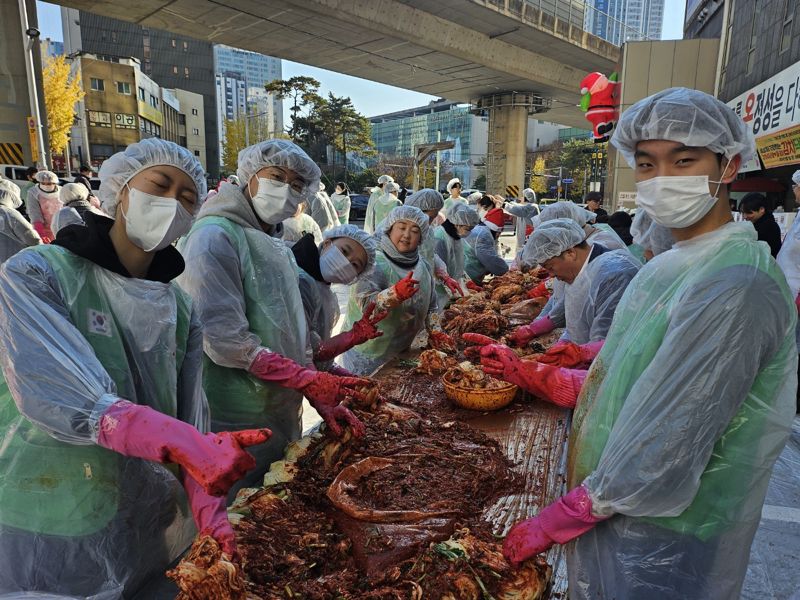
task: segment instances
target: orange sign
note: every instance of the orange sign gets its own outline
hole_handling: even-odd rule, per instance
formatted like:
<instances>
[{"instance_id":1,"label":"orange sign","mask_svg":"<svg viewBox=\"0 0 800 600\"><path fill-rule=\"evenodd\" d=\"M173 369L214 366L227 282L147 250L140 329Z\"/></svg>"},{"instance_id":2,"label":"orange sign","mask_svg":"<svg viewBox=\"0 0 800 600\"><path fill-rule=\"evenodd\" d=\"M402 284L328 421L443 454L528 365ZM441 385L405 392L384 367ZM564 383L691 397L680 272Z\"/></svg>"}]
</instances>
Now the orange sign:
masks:
<instances>
[{"instance_id":1,"label":"orange sign","mask_svg":"<svg viewBox=\"0 0 800 600\"><path fill-rule=\"evenodd\" d=\"M39 152L37 136L36 121L31 115L26 119L29 132L30 144L31 148L32 160L35 164L39 159Z\"/></svg>"},{"instance_id":2,"label":"orange sign","mask_svg":"<svg viewBox=\"0 0 800 600\"><path fill-rule=\"evenodd\" d=\"M800 125L795 125L771 135L765 135L756 139L757 149L765 168L769 169L771 168L800 163Z\"/></svg>"}]
</instances>

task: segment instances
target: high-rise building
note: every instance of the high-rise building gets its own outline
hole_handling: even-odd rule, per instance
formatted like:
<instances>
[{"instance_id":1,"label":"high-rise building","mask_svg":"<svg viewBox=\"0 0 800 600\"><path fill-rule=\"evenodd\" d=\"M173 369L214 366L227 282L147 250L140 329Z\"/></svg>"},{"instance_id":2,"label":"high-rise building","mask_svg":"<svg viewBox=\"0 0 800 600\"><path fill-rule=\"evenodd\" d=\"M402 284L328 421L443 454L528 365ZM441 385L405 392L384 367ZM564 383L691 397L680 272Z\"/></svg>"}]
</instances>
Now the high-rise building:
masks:
<instances>
[{"instance_id":1,"label":"high-rise building","mask_svg":"<svg viewBox=\"0 0 800 600\"><path fill-rule=\"evenodd\" d=\"M212 43L142 26L69 8L62 8L62 25L64 29L65 50L68 54L83 51L103 57L133 56L141 63L141 72L162 87L183 89L201 95L204 100L205 136L208 174L215 176L219 173L219 147Z\"/></svg>"},{"instance_id":2,"label":"high-rise building","mask_svg":"<svg viewBox=\"0 0 800 600\"><path fill-rule=\"evenodd\" d=\"M53 57L64 54L64 46L63 42L55 41L49 38L40 40L41 55L43 59L46 57Z\"/></svg>"},{"instance_id":3,"label":"high-rise building","mask_svg":"<svg viewBox=\"0 0 800 600\"><path fill-rule=\"evenodd\" d=\"M661 38L663 22L665 0L587 0L584 26L585 30L592 34L620 46L626 41L639 40L657 40Z\"/></svg>"}]
</instances>

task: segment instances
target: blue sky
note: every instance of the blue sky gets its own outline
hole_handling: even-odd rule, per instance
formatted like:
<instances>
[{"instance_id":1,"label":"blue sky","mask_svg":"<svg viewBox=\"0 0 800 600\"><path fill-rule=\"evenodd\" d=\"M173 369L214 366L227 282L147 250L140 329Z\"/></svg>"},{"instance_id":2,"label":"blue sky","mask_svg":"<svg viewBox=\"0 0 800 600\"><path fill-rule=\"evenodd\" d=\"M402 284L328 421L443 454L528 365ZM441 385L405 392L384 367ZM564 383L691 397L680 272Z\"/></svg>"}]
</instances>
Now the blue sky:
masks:
<instances>
[{"instance_id":1,"label":"blue sky","mask_svg":"<svg viewBox=\"0 0 800 600\"><path fill-rule=\"evenodd\" d=\"M309 75L320 81L322 95L332 92L339 96L350 96L357 110L368 116L390 112L425 104L434 97L423 94L344 75L289 61L283 61L283 77L287 78L298 75ZM40 28L42 36L61 41L63 36L61 28L60 7L37 0ZM665 20L662 39L681 39L682 35L685 6L685 0L665 0Z\"/></svg>"}]
</instances>

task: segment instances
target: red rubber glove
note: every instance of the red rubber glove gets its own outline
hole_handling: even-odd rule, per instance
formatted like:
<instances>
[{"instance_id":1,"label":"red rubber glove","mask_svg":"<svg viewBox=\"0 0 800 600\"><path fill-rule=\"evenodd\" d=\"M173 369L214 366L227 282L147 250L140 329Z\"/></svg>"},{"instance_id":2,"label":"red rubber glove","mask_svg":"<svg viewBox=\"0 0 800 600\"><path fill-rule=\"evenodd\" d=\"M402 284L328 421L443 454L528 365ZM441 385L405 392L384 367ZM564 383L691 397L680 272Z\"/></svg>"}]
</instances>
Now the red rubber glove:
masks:
<instances>
[{"instance_id":1,"label":"red rubber glove","mask_svg":"<svg viewBox=\"0 0 800 600\"><path fill-rule=\"evenodd\" d=\"M339 334L321 343L314 356L315 361L323 361L330 360L356 346L383 335L384 334L374 326L388 315L388 311L383 311L373 316L376 305L373 301L366 306L361 319L355 322L351 330Z\"/></svg>"},{"instance_id":2,"label":"red rubber glove","mask_svg":"<svg viewBox=\"0 0 800 600\"><path fill-rule=\"evenodd\" d=\"M332 374L341 377L358 377L357 375L342 367L334 363L327 371Z\"/></svg>"},{"instance_id":3,"label":"red rubber glove","mask_svg":"<svg viewBox=\"0 0 800 600\"><path fill-rule=\"evenodd\" d=\"M467 288L472 291L477 293L483 291L483 288L471 280L467 280L466 285Z\"/></svg>"},{"instance_id":4,"label":"red rubber glove","mask_svg":"<svg viewBox=\"0 0 800 600\"><path fill-rule=\"evenodd\" d=\"M538 318L528 325L519 327L507 338L512 345L519 346L523 346L527 344L536 337L546 334L552 331L556 328L555 323L547 316Z\"/></svg>"},{"instance_id":5,"label":"red rubber glove","mask_svg":"<svg viewBox=\"0 0 800 600\"><path fill-rule=\"evenodd\" d=\"M558 342L549 349L536 360L540 363L559 367L576 368L588 368L602 348L605 340L600 340L581 345L578 345L568 341Z\"/></svg>"},{"instance_id":6,"label":"red rubber glove","mask_svg":"<svg viewBox=\"0 0 800 600\"><path fill-rule=\"evenodd\" d=\"M522 562L548 550L554 543L565 544L590 530L598 523L610 517L598 517L592 514L592 501L585 487L581 485L572 490L552 504L542 509L538 515L519 523L512 527L503 543L503 554L511 564L517 566Z\"/></svg>"},{"instance_id":7,"label":"red rubber glove","mask_svg":"<svg viewBox=\"0 0 800 600\"><path fill-rule=\"evenodd\" d=\"M429 345L434 349L446 352L453 352L457 349L453 338L443 331L439 330L429 331L428 338L429 336Z\"/></svg>"},{"instance_id":8,"label":"red rubber glove","mask_svg":"<svg viewBox=\"0 0 800 600\"><path fill-rule=\"evenodd\" d=\"M256 466L255 459L242 448L265 443L271 436L270 429L258 429L228 432L202 434L193 426L148 407L121 400L111 406L100 418L98 440L99 445L124 455L158 462L179 464L208 493L214 496L224 496L235 482Z\"/></svg>"},{"instance_id":9,"label":"red rubber glove","mask_svg":"<svg viewBox=\"0 0 800 600\"><path fill-rule=\"evenodd\" d=\"M413 278L413 271L408 273L406 277L397 282L393 287L395 295L401 302L413 297L419 290L419 281L414 279Z\"/></svg>"},{"instance_id":10,"label":"red rubber glove","mask_svg":"<svg viewBox=\"0 0 800 600\"><path fill-rule=\"evenodd\" d=\"M302 367L293 361L279 354L264 349L259 352L249 369L250 373L263 380L277 383L285 387L301 391L337 437L343 434L343 430L339 423L342 422L350 426L355 437L362 437L365 432L364 424L349 410L344 402L350 397L367 400L358 388L370 385L370 380L354 377L343 377Z\"/></svg>"},{"instance_id":11,"label":"red rubber glove","mask_svg":"<svg viewBox=\"0 0 800 600\"><path fill-rule=\"evenodd\" d=\"M234 558L238 555L234 531L228 519L226 507L226 496L216 497L208 495L203 489L189 474L182 470L181 478L198 531L200 535L209 535L218 542L222 549L229 557Z\"/></svg>"},{"instance_id":12,"label":"red rubber glove","mask_svg":"<svg viewBox=\"0 0 800 600\"><path fill-rule=\"evenodd\" d=\"M587 371L542 365L535 361L521 360L510 347L499 344L490 344L482 347L480 353L482 370L487 374L519 386L535 396L565 408L574 408L581 388L586 377Z\"/></svg>"},{"instance_id":13,"label":"red rubber glove","mask_svg":"<svg viewBox=\"0 0 800 600\"><path fill-rule=\"evenodd\" d=\"M43 222L37 221L32 223L34 229L39 235L44 243L50 243L54 240L54 236L50 228L46 226Z\"/></svg>"},{"instance_id":14,"label":"red rubber glove","mask_svg":"<svg viewBox=\"0 0 800 600\"><path fill-rule=\"evenodd\" d=\"M458 295L462 297L465 295L461 287L457 281L448 275L444 275L440 278L445 287L454 295Z\"/></svg>"},{"instance_id":15,"label":"red rubber glove","mask_svg":"<svg viewBox=\"0 0 800 600\"><path fill-rule=\"evenodd\" d=\"M527 293L527 297L530 299L537 298L549 298L551 294L550 290L547 286L547 280L541 282Z\"/></svg>"},{"instance_id":16,"label":"red rubber glove","mask_svg":"<svg viewBox=\"0 0 800 600\"><path fill-rule=\"evenodd\" d=\"M797 309L798 315L800 315L800 293L799 293L795 300L795 304Z\"/></svg>"}]
</instances>

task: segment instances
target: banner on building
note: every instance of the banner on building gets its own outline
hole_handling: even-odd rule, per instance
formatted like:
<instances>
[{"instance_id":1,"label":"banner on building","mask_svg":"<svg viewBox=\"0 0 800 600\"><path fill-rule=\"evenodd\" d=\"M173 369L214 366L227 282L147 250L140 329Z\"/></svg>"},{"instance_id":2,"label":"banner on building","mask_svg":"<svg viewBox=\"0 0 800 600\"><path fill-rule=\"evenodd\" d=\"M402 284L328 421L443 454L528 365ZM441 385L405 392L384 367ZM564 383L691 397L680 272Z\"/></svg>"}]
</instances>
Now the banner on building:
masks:
<instances>
[{"instance_id":1,"label":"banner on building","mask_svg":"<svg viewBox=\"0 0 800 600\"><path fill-rule=\"evenodd\" d=\"M136 115L131 114L115 113L115 127L122 129L137 129L137 119Z\"/></svg>"},{"instance_id":2,"label":"banner on building","mask_svg":"<svg viewBox=\"0 0 800 600\"><path fill-rule=\"evenodd\" d=\"M104 127L111 128L111 113L107 112L88 110L88 125L96 127Z\"/></svg>"},{"instance_id":3,"label":"banner on building","mask_svg":"<svg viewBox=\"0 0 800 600\"><path fill-rule=\"evenodd\" d=\"M765 168L770 168L762 151L762 146L773 166L793 164L800 162L800 155L793 151L789 152L789 144L792 134L787 131L800 124L800 61L740 95L727 102L752 130L757 142L758 152L765 164ZM761 168L752 161L739 170L744 172ZM779 145L786 148L776 148L776 139L780 135ZM763 137L773 141L762 141Z\"/></svg>"},{"instance_id":4,"label":"banner on building","mask_svg":"<svg viewBox=\"0 0 800 600\"><path fill-rule=\"evenodd\" d=\"M766 135L761 137L756 140L757 149L766 169L800 163L800 125L795 125L779 132L773 135Z\"/></svg>"}]
</instances>

